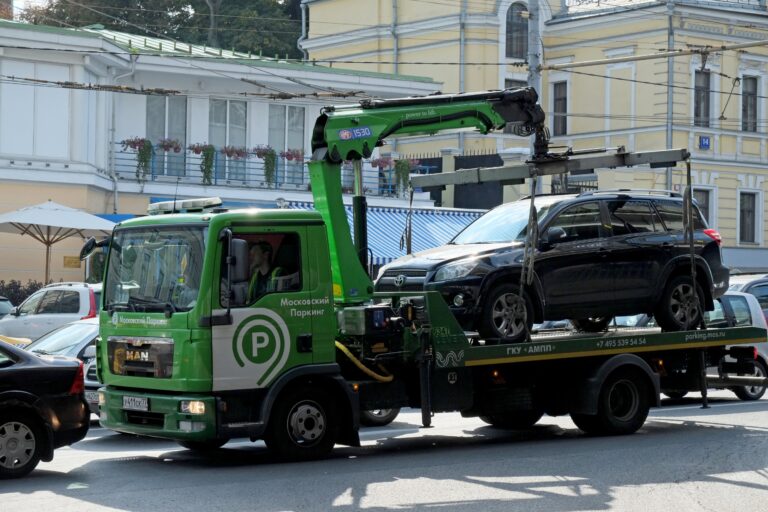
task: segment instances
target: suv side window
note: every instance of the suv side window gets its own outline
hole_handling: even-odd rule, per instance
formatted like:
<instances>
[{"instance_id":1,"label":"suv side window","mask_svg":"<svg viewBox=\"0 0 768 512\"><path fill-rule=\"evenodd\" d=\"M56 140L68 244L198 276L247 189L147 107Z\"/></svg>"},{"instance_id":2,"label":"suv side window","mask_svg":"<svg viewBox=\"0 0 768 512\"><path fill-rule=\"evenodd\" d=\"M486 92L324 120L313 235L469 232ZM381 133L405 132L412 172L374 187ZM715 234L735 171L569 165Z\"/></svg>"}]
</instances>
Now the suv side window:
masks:
<instances>
[{"instance_id":1,"label":"suv side window","mask_svg":"<svg viewBox=\"0 0 768 512\"><path fill-rule=\"evenodd\" d=\"M683 220L683 201L678 201L657 200L656 207L668 231L681 231L684 229ZM706 226L697 207L694 205L693 209L694 213L694 229L706 229Z\"/></svg>"},{"instance_id":2,"label":"suv side window","mask_svg":"<svg viewBox=\"0 0 768 512\"><path fill-rule=\"evenodd\" d=\"M565 236L552 242L561 243L582 240L595 239L604 236L599 205L597 202L589 202L575 205L567 208L559 214L549 226L549 228L557 227L565 230Z\"/></svg>"},{"instance_id":3,"label":"suv side window","mask_svg":"<svg viewBox=\"0 0 768 512\"><path fill-rule=\"evenodd\" d=\"M659 217L652 209L649 201L625 200L608 201L608 209L612 227L613 235L617 236L635 233L657 232L664 231Z\"/></svg>"},{"instance_id":4,"label":"suv side window","mask_svg":"<svg viewBox=\"0 0 768 512\"><path fill-rule=\"evenodd\" d=\"M735 326L752 326L752 319L748 303L744 297L733 297L729 299L729 303L734 314L735 322Z\"/></svg>"},{"instance_id":5,"label":"suv side window","mask_svg":"<svg viewBox=\"0 0 768 512\"><path fill-rule=\"evenodd\" d=\"M719 300L715 300L714 303L715 309L711 311L705 311L704 317L707 327L712 328L722 328L729 327L728 321L726 318L723 306Z\"/></svg>"},{"instance_id":6,"label":"suv side window","mask_svg":"<svg viewBox=\"0 0 768 512\"><path fill-rule=\"evenodd\" d=\"M756 297L762 309L768 309L768 284L760 284L749 289L749 293L750 293Z\"/></svg>"},{"instance_id":7,"label":"suv side window","mask_svg":"<svg viewBox=\"0 0 768 512\"><path fill-rule=\"evenodd\" d=\"M77 314L80 310L80 293L76 291L61 291L57 307L57 313L66 313Z\"/></svg>"},{"instance_id":8,"label":"suv side window","mask_svg":"<svg viewBox=\"0 0 768 512\"><path fill-rule=\"evenodd\" d=\"M45 314L60 313L57 303L62 293L61 291L48 291L40 302L37 312L39 314Z\"/></svg>"},{"instance_id":9,"label":"suv side window","mask_svg":"<svg viewBox=\"0 0 768 512\"><path fill-rule=\"evenodd\" d=\"M20 315L34 314L36 312L38 305L41 301L46 292L44 291L38 291L31 296L19 307L18 311Z\"/></svg>"}]
</instances>

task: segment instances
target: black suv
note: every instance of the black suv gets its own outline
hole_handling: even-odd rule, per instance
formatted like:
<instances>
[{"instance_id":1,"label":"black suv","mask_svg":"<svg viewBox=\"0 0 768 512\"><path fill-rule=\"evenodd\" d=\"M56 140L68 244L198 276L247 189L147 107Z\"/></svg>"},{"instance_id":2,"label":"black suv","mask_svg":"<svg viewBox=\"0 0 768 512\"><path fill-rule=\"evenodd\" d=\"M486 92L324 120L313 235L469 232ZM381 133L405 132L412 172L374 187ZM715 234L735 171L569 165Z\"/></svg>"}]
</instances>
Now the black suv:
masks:
<instances>
[{"instance_id":1,"label":"black suv","mask_svg":"<svg viewBox=\"0 0 768 512\"><path fill-rule=\"evenodd\" d=\"M667 330L681 330L695 326L701 318L702 308L693 302L689 248L683 233L683 198L678 194L667 192L598 191L574 195L539 196L535 201L540 236L535 250L534 280L520 292L520 275L530 207L530 199L504 204L488 212L464 229L447 245L401 258L382 268L376 283L376 291L436 290L440 292L465 330L478 331L483 338L517 341L525 339L532 323L570 318L576 328L585 331L603 331L612 316L644 313L653 314L660 326ZM694 206L695 250L697 293L707 311L714 308L713 300L728 290L729 271L722 263L719 232L708 228L698 209Z\"/></svg>"}]
</instances>

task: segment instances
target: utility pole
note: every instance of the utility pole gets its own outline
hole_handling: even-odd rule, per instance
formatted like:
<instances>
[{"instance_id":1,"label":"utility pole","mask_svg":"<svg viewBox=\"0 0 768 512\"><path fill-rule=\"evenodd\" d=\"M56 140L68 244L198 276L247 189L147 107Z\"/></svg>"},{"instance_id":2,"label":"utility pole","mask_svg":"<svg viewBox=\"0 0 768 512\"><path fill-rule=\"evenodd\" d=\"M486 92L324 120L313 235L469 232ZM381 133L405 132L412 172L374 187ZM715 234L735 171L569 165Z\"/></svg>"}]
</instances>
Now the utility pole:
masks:
<instances>
[{"instance_id":1,"label":"utility pole","mask_svg":"<svg viewBox=\"0 0 768 512\"><path fill-rule=\"evenodd\" d=\"M667 71L667 115L666 138L666 149L671 149L673 141L673 132L672 125L674 118L673 114L674 106L674 58L668 58ZM667 51L674 51L674 44L675 44L673 23L674 5L674 0L667 0L668 36ZM672 167L666 167L666 190L672 190Z\"/></svg>"},{"instance_id":2,"label":"utility pole","mask_svg":"<svg viewBox=\"0 0 768 512\"><path fill-rule=\"evenodd\" d=\"M541 88L541 63L540 58L542 53L541 48L540 25L540 9L539 0L529 0L528 7L528 65L529 69L528 78L528 85L538 92L541 99L543 95ZM543 185L541 180L536 180L536 193L542 192ZM530 155L535 154L532 139L530 147Z\"/></svg>"}]
</instances>

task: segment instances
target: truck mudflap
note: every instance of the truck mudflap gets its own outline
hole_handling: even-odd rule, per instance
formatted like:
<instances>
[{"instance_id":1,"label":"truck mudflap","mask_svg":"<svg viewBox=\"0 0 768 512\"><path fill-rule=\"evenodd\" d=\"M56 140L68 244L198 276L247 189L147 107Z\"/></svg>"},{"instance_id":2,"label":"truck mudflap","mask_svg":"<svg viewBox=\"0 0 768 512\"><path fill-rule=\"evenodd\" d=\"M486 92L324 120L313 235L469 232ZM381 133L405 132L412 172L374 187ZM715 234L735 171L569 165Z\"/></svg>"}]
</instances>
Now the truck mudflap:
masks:
<instances>
[{"instance_id":1,"label":"truck mudflap","mask_svg":"<svg viewBox=\"0 0 768 512\"><path fill-rule=\"evenodd\" d=\"M660 407L660 377L645 360L634 354L622 354L611 357L598 366L594 367L584 380L578 391L575 402L569 412L587 415L594 415L598 413L600 391L605 381L611 373L620 368L624 369L631 368L641 372L646 375L648 379L650 396L649 401L652 407Z\"/></svg>"}]
</instances>

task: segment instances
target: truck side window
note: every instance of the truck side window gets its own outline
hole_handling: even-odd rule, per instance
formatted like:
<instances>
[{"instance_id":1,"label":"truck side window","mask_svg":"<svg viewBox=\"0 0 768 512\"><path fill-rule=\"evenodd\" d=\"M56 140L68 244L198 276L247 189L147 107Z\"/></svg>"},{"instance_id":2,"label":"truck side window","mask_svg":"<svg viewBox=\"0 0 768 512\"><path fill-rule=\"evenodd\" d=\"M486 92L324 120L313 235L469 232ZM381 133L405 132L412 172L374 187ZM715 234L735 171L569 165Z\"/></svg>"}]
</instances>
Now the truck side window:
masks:
<instances>
[{"instance_id":1,"label":"truck side window","mask_svg":"<svg viewBox=\"0 0 768 512\"><path fill-rule=\"evenodd\" d=\"M249 270L246 282L233 282L233 307L241 307L253 304L266 295L272 293L292 292L301 290L301 263L299 237L296 233L258 233L236 234L235 237L247 242L248 246ZM226 274L226 269L222 268L222 280ZM226 305L226 298L222 298L222 305Z\"/></svg>"}]
</instances>

